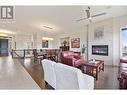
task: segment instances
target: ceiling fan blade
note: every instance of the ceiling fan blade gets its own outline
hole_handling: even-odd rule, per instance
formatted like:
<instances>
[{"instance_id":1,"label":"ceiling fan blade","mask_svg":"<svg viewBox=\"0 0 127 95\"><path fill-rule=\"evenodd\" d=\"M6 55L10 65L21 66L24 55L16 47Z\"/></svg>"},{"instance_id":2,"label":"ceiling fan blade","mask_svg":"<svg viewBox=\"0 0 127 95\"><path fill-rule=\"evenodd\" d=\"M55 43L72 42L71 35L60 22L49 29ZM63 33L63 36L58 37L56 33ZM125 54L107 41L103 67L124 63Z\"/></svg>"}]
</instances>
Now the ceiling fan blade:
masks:
<instances>
[{"instance_id":1,"label":"ceiling fan blade","mask_svg":"<svg viewBox=\"0 0 127 95\"><path fill-rule=\"evenodd\" d=\"M75 21L79 21L87 19L88 18L82 18L77 20Z\"/></svg>"},{"instance_id":2,"label":"ceiling fan blade","mask_svg":"<svg viewBox=\"0 0 127 95\"><path fill-rule=\"evenodd\" d=\"M90 17L95 17L103 15L106 15L106 12L98 14L92 16Z\"/></svg>"}]
</instances>

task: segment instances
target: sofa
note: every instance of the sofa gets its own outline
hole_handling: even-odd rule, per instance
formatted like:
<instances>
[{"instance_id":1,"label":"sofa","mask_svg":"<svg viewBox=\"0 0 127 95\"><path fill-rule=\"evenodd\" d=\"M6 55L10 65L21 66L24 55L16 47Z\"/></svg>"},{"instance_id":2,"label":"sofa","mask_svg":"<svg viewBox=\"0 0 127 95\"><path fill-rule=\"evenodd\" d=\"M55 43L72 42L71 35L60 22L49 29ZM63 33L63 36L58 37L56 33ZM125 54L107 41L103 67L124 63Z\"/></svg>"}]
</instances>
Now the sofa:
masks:
<instances>
[{"instance_id":1,"label":"sofa","mask_svg":"<svg viewBox=\"0 0 127 95\"><path fill-rule=\"evenodd\" d=\"M71 66L66 65L61 63L57 63L50 60L44 59L43 61L42 59L42 64L44 72L44 78L45 82L46 82L55 89L94 89L94 79L93 77L82 73L80 69L75 68Z\"/></svg>"},{"instance_id":2,"label":"sofa","mask_svg":"<svg viewBox=\"0 0 127 95\"><path fill-rule=\"evenodd\" d=\"M80 55L77 53L75 53L71 51L63 51L62 53L61 51L60 60L61 58L61 63L71 66L79 68L81 68L81 66L84 62L84 58Z\"/></svg>"},{"instance_id":3,"label":"sofa","mask_svg":"<svg viewBox=\"0 0 127 95\"><path fill-rule=\"evenodd\" d=\"M121 89L127 89L127 59L122 59L124 58L120 59L119 68L118 73L119 87Z\"/></svg>"}]
</instances>

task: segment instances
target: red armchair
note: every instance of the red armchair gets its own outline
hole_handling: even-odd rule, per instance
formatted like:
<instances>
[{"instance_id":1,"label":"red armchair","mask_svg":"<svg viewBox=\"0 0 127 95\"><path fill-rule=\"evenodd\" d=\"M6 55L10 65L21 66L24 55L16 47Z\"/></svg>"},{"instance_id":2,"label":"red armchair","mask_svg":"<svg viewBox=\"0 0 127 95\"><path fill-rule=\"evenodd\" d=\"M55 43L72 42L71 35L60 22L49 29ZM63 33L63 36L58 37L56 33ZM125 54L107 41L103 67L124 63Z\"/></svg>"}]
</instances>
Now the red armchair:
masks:
<instances>
[{"instance_id":1,"label":"red armchair","mask_svg":"<svg viewBox=\"0 0 127 95\"><path fill-rule=\"evenodd\" d=\"M78 54L71 51L64 51L61 53L60 60L61 58L61 63L71 66L76 67L81 69L81 65L82 65L84 61L83 57Z\"/></svg>"},{"instance_id":2,"label":"red armchair","mask_svg":"<svg viewBox=\"0 0 127 95\"><path fill-rule=\"evenodd\" d=\"M119 84L119 88L122 89L127 89L127 60L121 59L120 58L119 70L118 74Z\"/></svg>"}]
</instances>

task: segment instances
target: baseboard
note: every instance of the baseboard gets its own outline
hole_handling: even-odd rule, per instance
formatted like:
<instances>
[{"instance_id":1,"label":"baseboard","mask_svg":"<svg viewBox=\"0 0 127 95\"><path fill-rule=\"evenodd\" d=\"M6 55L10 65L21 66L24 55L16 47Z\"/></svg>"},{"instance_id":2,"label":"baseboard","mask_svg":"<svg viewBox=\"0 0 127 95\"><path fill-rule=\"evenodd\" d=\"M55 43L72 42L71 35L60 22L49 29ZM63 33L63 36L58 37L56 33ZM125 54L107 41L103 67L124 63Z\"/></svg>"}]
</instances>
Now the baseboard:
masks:
<instances>
[{"instance_id":1,"label":"baseboard","mask_svg":"<svg viewBox=\"0 0 127 95\"><path fill-rule=\"evenodd\" d=\"M117 65L106 65L104 66L115 67L120 67Z\"/></svg>"}]
</instances>

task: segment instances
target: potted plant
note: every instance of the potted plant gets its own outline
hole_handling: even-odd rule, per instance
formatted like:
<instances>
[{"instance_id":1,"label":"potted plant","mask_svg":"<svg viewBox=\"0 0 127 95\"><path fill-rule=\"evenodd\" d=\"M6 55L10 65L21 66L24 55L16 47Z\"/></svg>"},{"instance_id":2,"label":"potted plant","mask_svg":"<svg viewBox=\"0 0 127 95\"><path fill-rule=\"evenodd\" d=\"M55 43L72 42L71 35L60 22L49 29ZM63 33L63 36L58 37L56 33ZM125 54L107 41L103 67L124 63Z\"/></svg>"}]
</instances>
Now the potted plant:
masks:
<instances>
[{"instance_id":1,"label":"potted plant","mask_svg":"<svg viewBox=\"0 0 127 95\"><path fill-rule=\"evenodd\" d=\"M82 54L85 54L86 50L86 46L85 48L84 43L82 49Z\"/></svg>"},{"instance_id":2,"label":"potted plant","mask_svg":"<svg viewBox=\"0 0 127 95\"><path fill-rule=\"evenodd\" d=\"M85 55L87 47L84 46L84 43L82 48L81 52L82 50L82 55L85 60Z\"/></svg>"}]
</instances>

